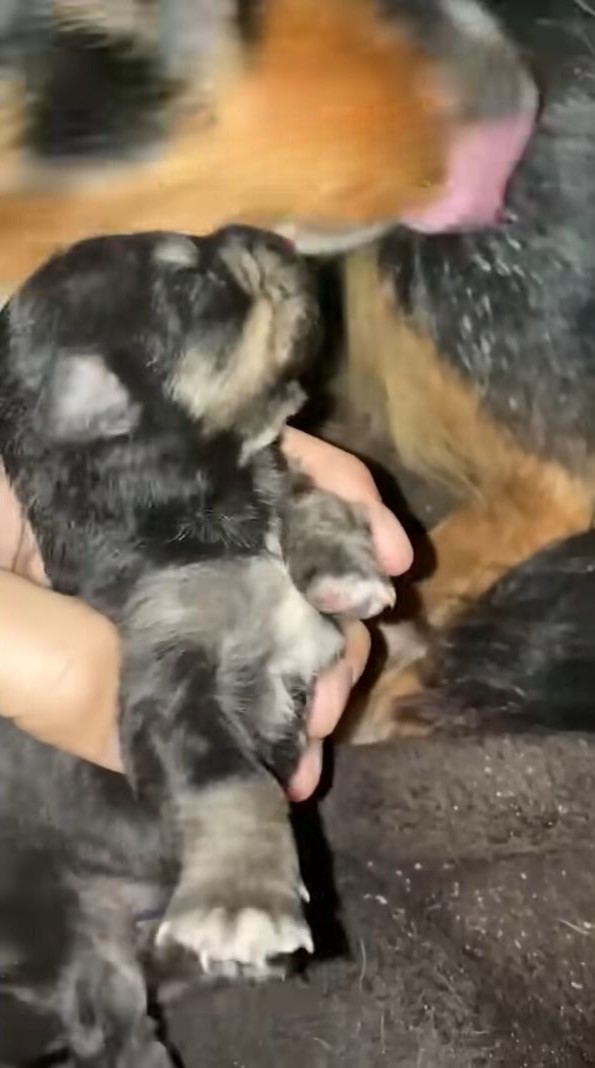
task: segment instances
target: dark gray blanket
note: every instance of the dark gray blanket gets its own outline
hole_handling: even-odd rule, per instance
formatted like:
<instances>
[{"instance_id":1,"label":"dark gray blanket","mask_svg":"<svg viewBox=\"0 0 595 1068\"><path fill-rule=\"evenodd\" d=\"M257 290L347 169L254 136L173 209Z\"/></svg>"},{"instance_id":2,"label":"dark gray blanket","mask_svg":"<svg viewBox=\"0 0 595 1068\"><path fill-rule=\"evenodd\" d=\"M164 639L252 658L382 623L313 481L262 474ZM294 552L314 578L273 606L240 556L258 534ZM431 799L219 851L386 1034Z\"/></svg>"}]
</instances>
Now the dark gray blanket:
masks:
<instances>
[{"instance_id":1,"label":"dark gray blanket","mask_svg":"<svg viewBox=\"0 0 595 1068\"><path fill-rule=\"evenodd\" d=\"M327 861L312 811L303 811L301 832L307 843L305 863L315 890L314 907L326 959L309 967L304 976L259 987L199 989L188 994L171 1015L172 1032L189 1068L373 1068L377 1065L410 1068L465 1068L490 1064L510 1068L564 1068L595 1063L595 740L571 735L534 737L443 739L340 752L334 785L321 810L332 852L335 884L349 946L345 956L331 957L341 948Z\"/></svg>"}]
</instances>

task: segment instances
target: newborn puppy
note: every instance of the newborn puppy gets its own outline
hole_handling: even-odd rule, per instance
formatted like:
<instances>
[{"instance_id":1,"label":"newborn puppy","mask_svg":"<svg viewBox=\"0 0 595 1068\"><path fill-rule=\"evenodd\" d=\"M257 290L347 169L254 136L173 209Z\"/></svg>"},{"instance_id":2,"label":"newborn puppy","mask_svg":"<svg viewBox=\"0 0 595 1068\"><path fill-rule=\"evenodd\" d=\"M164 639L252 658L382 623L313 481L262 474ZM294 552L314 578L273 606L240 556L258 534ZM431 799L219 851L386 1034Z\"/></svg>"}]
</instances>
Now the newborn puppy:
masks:
<instances>
[{"instance_id":1,"label":"newborn puppy","mask_svg":"<svg viewBox=\"0 0 595 1068\"><path fill-rule=\"evenodd\" d=\"M315 345L317 310L307 269L284 241L263 232L235 226L200 239L167 232L91 239L48 261L7 305L0 318L0 445L6 469L35 531L53 588L85 599L119 625L123 644L120 733L127 782L47 748L0 720L0 917L0 967L5 991L57 1013L73 1065L158 1068L171 1062L149 1026L144 985L133 938L133 917L157 886L170 898L155 938L158 951L189 950L204 973L261 977L273 971L279 958L314 947L301 907L305 895L283 789L301 753L305 735L304 713L317 675L341 654L343 643L337 615L372 616L393 600L392 586L378 573L369 528L361 512L286 469L279 446L279 434L304 397L297 382Z\"/></svg>"}]
</instances>

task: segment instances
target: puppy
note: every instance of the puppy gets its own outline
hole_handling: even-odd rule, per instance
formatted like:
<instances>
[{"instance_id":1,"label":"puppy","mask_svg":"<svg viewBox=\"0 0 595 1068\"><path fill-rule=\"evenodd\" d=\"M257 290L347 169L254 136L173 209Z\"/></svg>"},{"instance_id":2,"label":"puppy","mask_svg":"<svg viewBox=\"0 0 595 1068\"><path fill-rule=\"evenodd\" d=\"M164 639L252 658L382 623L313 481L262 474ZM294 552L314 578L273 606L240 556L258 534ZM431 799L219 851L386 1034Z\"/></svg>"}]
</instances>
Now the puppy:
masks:
<instances>
[{"instance_id":1,"label":"puppy","mask_svg":"<svg viewBox=\"0 0 595 1068\"><path fill-rule=\"evenodd\" d=\"M1 450L6 470L34 528L52 586L82 598L116 622L122 635L120 738L126 781L47 748L0 721L0 822L3 860L0 876L0 964L3 990L57 1015L72 1065L117 1068L160 1068L171 1062L147 1020L145 987L133 937L133 917L157 891L168 900L155 940L160 953L188 951L206 975L266 977L279 959L314 947L302 910L303 888L283 790L304 746L304 714L316 676L343 651L338 615L372 616L394 601L392 585L378 573L367 519L356 508L318 490L283 465L278 436L304 397L298 382L314 346L317 310L307 269L285 241L265 233L236 226L200 239L171 232L89 239L49 261L11 300L0 317L0 400Z\"/></svg>"}]
</instances>

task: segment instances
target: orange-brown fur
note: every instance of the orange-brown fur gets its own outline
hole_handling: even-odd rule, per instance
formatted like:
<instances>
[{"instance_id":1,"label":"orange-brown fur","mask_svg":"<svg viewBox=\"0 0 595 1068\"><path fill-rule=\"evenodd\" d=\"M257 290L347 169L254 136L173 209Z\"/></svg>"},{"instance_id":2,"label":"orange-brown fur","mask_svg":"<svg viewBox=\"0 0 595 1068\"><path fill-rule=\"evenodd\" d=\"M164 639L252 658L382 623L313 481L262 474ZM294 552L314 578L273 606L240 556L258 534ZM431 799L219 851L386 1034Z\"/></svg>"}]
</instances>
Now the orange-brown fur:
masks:
<instances>
[{"instance_id":1,"label":"orange-brown fur","mask_svg":"<svg viewBox=\"0 0 595 1068\"><path fill-rule=\"evenodd\" d=\"M21 188L0 182L0 246L0 288L15 286L56 248L93 233L165 228L197 232L237 219L269 224L287 217L360 223L397 216L403 208L423 203L442 179L448 130L427 64L412 44L381 23L364 0L271 0L262 41L253 60L247 63L219 62L209 114L199 104L172 117L173 133L161 159L144 165L97 168L76 183L64 172L51 187Z\"/></svg>"}]
</instances>

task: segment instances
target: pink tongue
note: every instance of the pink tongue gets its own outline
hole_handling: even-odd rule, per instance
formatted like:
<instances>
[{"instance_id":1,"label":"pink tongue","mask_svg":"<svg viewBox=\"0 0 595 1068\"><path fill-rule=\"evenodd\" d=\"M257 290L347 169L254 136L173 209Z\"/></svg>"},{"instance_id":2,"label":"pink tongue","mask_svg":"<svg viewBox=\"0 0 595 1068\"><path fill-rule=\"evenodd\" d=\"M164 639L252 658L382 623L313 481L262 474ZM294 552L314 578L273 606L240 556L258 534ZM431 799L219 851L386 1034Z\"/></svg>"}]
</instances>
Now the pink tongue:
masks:
<instances>
[{"instance_id":1,"label":"pink tongue","mask_svg":"<svg viewBox=\"0 0 595 1068\"><path fill-rule=\"evenodd\" d=\"M403 224L421 232L432 233L454 230L468 230L491 225L497 222L503 210L508 183L525 150L534 128L534 113L524 112L513 118L483 123L470 127L458 137L452 149L446 188L437 200L423 209L407 213L401 220Z\"/></svg>"}]
</instances>

